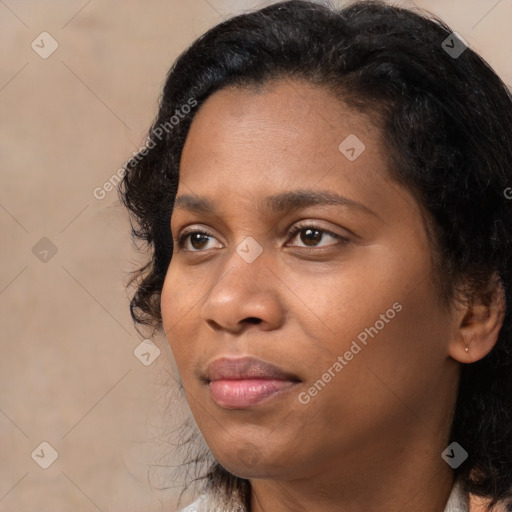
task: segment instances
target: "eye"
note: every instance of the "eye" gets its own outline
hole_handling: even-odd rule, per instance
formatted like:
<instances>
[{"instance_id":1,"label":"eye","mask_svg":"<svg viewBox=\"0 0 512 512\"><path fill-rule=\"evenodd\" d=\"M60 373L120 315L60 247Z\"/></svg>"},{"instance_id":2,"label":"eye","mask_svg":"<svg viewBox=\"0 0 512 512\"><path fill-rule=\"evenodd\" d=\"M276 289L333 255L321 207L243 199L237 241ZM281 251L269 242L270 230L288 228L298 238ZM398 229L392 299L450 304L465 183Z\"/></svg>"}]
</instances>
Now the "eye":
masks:
<instances>
[{"instance_id":1,"label":"eye","mask_svg":"<svg viewBox=\"0 0 512 512\"><path fill-rule=\"evenodd\" d=\"M326 235L334 239L338 242L344 243L348 242L348 239L330 231L310 223L306 224L294 226L288 233L288 238L293 238L300 233L305 233L300 238L307 248L314 248ZM210 232L191 229L183 232L178 239L178 245L179 249L191 252L200 252L213 247L207 247L209 241L215 237ZM190 242L191 249L187 246L187 242ZM328 244L332 246L337 244Z\"/></svg>"},{"instance_id":2,"label":"eye","mask_svg":"<svg viewBox=\"0 0 512 512\"><path fill-rule=\"evenodd\" d=\"M189 230L183 232L178 239L178 247L183 250L191 252L197 252L205 249L205 242L208 242L208 238L214 238L214 236L206 231L193 230ZM194 249L190 249L187 247L185 247L189 238L190 238L190 243Z\"/></svg>"},{"instance_id":3,"label":"eye","mask_svg":"<svg viewBox=\"0 0 512 512\"><path fill-rule=\"evenodd\" d=\"M326 235L340 242L344 243L348 242L348 239L314 224L308 223L309 224L297 225L292 228L288 234L290 237L294 237L301 232L300 240L307 248L315 247L324 237ZM330 245L337 245L335 244L327 244Z\"/></svg>"}]
</instances>

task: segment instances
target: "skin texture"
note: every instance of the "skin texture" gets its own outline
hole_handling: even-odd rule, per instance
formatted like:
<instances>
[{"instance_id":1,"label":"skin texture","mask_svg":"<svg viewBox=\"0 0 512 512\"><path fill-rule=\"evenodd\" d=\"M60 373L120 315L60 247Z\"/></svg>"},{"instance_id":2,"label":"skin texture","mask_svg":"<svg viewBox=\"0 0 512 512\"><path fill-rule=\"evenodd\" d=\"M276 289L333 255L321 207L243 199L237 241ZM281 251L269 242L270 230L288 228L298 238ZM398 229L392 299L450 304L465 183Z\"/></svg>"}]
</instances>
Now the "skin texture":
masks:
<instances>
[{"instance_id":1,"label":"skin texture","mask_svg":"<svg viewBox=\"0 0 512 512\"><path fill-rule=\"evenodd\" d=\"M182 155L178 193L207 197L218 207L218 215L175 208L170 224L176 247L166 276L161 301L164 327L194 418L214 456L229 471L251 481L251 512L319 511L442 512L452 487L452 471L440 456L446 447L458 381L459 362L477 361L493 348L502 320L502 309L475 304L470 308L442 308L432 281L431 252L420 207L409 191L390 179L386 169L386 149L379 132L369 119L345 106L327 90L299 81L278 81L257 90L228 88L215 93L202 105L193 122ZM209 363L220 356L256 356L298 376L301 382L255 407L240 409L222 408L211 399L207 383L200 379ZM265 207L266 196L300 189L333 191L365 206L374 213L350 206L322 205L276 212ZM364 346L306 405L297 398L307 392L349 348L360 332L374 325L397 302L403 307ZM366 145L364 151L352 162L337 147L352 133ZM321 231L312 242L305 235L306 229L291 237L286 234L299 223L307 226L308 222L346 238L344 243ZM235 250L250 235L260 246L263 252L249 264ZM181 251L176 243L183 229L190 226L212 234L200 243L188 237Z\"/></svg>"}]
</instances>

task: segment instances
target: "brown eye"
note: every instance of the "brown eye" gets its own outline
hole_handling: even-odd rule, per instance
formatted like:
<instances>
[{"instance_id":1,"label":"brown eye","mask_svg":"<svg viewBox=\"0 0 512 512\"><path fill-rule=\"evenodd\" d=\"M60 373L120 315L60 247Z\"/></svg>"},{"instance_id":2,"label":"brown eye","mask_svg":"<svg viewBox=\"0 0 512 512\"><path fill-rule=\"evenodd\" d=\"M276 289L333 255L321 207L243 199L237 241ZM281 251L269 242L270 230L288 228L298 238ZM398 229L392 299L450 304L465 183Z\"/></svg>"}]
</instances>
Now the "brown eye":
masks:
<instances>
[{"instance_id":1,"label":"brown eye","mask_svg":"<svg viewBox=\"0 0 512 512\"><path fill-rule=\"evenodd\" d=\"M322 232L319 230L310 228L306 228L301 231L300 239L307 245L314 245L320 242L322 238Z\"/></svg>"},{"instance_id":2,"label":"brown eye","mask_svg":"<svg viewBox=\"0 0 512 512\"><path fill-rule=\"evenodd\" d=\"M204 249L204 244L205 246L209 237L205 234L196 232L198 233L192 233L190 237L190 242L193 248L199 250Z\"/></svg>"},{"instance_id":3,"label":"brown eye","mask_svg":"<svg viewBox=\"0 0 512 512\"><path fill-rule=\"evenodd\" d=\"M338 242L348 242L348 239L330 231L313 225L306 225L304 226L296 226L289 235L290 237L295 238L295 235L300 234L299 238L305 247L317 247L320 242L322 241L325 236L333 238ZM296 247L300 247L300 245L295 245ZM329 245L337 245L335 244L326 244Z\"/></svg>"},{"instance_id":4,"label":"brown eye","mask_svg":"<svg viewBox=\"0 0 512 512\"><path fill-rule=\"evenodd\" d=\"M214 238L213 235L206 232L200 231L195 230L186 232L181 235L178 240L178 245L180 249L186 250L192 252L196 252L200 251L205 250L209 240ZM186 247L188 238L190 241L190 245L192 249Z\"/></svg>"}]
</instances>

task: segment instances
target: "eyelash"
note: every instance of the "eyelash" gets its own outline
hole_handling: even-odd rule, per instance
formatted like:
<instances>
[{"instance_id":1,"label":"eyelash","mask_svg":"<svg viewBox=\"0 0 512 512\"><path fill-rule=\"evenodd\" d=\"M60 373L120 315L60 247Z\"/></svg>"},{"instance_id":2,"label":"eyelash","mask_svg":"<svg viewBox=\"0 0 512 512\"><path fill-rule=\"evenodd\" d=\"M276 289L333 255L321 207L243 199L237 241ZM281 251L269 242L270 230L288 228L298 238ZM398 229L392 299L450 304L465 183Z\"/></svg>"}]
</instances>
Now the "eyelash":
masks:
<instances>
[{"instance_id":1,"label":"eyelash","mask_svg":"<svg viewBox=\"0 0 512 512\"><path fill-rule=\"evenodd\" d=\"M310 222L306 224L298 225L289 230L287 234L288 238L294 238L299 233L307 229L312 229L328 235L336 239L343 244L350 242L347 238L314 224ZM206 231L197 230L193 228L182 233L178 239L178 246L180 250L196 253L204 252L206 250L192 250L184 249L186 238L193 234L199 234L214 238L215 236ZM308 247L301 247L304 249L314 250L318 251L323 249L322 248ZM331 247L328 246L324 248Z\"/></svg>"}]
</instances>

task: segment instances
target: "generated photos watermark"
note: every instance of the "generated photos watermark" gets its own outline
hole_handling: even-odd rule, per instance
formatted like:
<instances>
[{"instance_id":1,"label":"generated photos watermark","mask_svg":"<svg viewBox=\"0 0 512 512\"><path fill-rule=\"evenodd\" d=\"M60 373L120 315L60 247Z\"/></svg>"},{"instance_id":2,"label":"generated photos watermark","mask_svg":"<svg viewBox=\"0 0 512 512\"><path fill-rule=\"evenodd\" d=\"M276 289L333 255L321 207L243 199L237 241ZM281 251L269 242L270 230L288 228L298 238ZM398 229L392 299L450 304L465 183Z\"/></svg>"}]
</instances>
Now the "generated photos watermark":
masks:
<instances>
[{"instance_id":1,"label":"generated photos watermark","mask_svg":"<svg viewBox=\"0 0 512 512\"><path fill-rule=\"evenodd\" d=\"M357 341L353 340L349 349L343 355L339 355L336 360L318 380L306 391L299 393L298 398L299 402L304 405L310 403L311 399L319 394L333 378L345 368L354 357L361 352L364 347L368 345L369 337L373 339L403 308L399 302L395 302L386 312L380 315L380 319L375 322L373 326L366 328L357 335Z\"/></svg>"},{"instance_id":2,"label":"generated photos watermark","mask_svg":"<svg viewBox=\"0 0 512 512\"><path fill-rule=\"evenodd\" d=\"M165 133L170 134L174 128L187 116L198 103L195 98L189 98L180 108L175 110L175 114L167 121L154 128L143 146L139 150L132 153L133 159L139 162L147 155L148 151L156 146L155 137L161 141ZM126 171L126 165L116 171L109 179L104 182L102 186L96 187L93 191L93 196L99 200L103 200L110 191L114 190L116 186L122 179Z\"/></svg>"}]
</instances>

